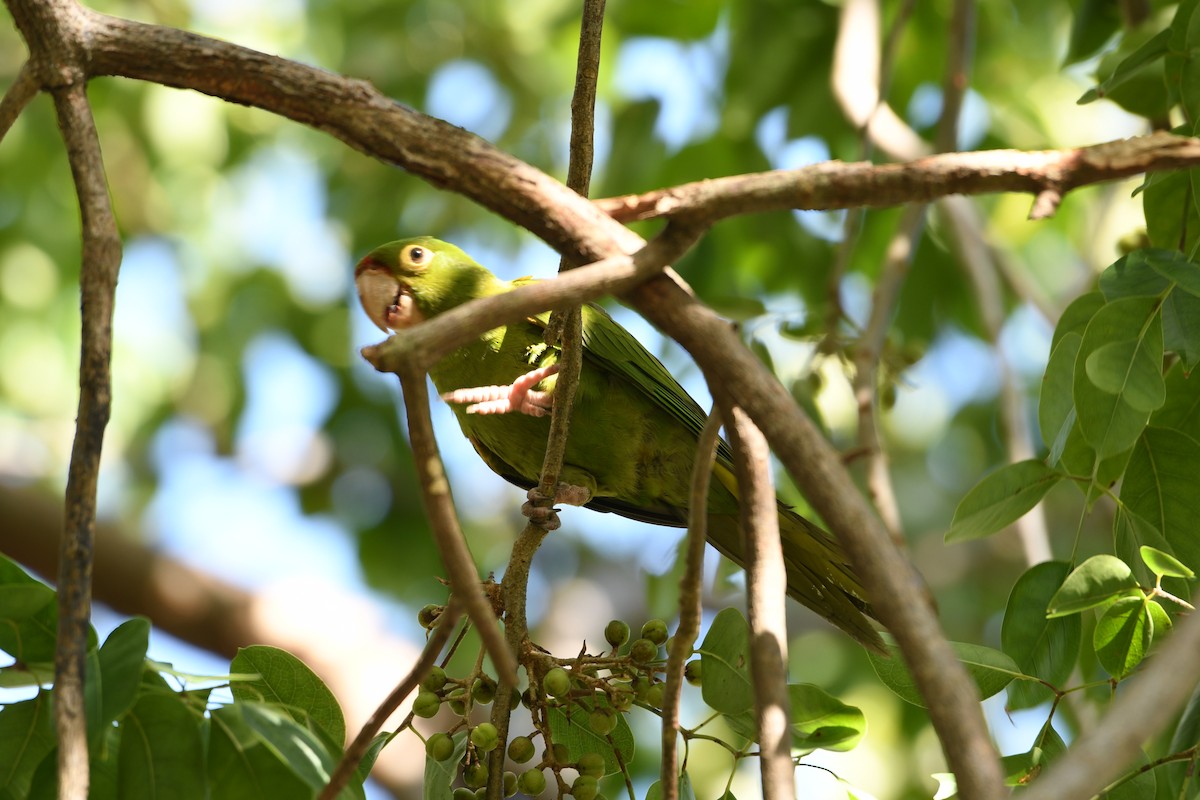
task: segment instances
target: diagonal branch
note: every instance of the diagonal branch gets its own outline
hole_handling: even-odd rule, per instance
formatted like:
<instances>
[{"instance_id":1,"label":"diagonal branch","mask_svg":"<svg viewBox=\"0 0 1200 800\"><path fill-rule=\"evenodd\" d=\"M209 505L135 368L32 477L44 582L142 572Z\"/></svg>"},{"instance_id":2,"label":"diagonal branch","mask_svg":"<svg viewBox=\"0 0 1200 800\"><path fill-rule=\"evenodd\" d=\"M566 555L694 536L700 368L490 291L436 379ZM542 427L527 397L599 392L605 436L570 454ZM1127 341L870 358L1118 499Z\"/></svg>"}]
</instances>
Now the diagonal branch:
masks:
<instances>
[{"instance_id":1,"label":"diagonal branch","mask_svg":"<svg viewBox=\"0 0 1200 800\"><path fill-rule=\"evenodd\" d=\"M38 92L38 86L32 65L27 62L22 67L13 83L0 101L0 140L1 142L20 114Z\"/></svg>"}]
</instances>

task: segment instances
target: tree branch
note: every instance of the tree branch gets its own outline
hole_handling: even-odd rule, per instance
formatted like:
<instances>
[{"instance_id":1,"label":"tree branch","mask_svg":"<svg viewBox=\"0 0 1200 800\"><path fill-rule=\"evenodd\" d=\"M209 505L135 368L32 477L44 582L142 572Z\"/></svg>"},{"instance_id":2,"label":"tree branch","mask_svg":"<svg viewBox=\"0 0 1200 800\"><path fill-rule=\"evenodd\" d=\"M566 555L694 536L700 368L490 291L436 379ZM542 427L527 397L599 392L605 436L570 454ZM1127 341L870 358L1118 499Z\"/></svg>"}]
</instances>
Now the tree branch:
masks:
<instances>
[{"instance_id":1,"label":"tree branch","mask_svg":"<svg viewBox=\"0 0 1200 800\"><path fill-rule=\"evenodd\" d=\"M708 504L709 487L721 423L721 413L714 407L707 420L699 438L692 472L684 575L680 579L680 619L669 650L665 676L666 681L661 716L662 723L660 776L663 800L678 800L678 775L677 756L680 697L686 660L691 654L701 627L703 562L707 538Z\"/></svg>"},{"instance_id":2,"label":"tree branch","mask_svg":"<svg viewBox=\"0 0 1200 800\"><path fill-rule=\"evenodd\" d=\"M13 83L0 101L0 141L2 141L9 130L26 106L38 94L38 87L33 68L31 64L27 62L22 67Z\"/></svg>"},{"instance_id":3,"label":"tree branch","mask_svg":"<svg viewBox=\"0 0 1200 800\"><path fill-rule=\"evenodd\" d=\"M741 408L723 407L722 412L732 423L728 426L737 476L743 547L747 580L748 615L750 630L750 661L764 800L784 800L795 796L794 764L791 758L791 711L787 683L787 634L785 600L787 593L787 580L779 530L777 501L770 473L769 448L762 434Z\"/></svg>"}]
</instances>

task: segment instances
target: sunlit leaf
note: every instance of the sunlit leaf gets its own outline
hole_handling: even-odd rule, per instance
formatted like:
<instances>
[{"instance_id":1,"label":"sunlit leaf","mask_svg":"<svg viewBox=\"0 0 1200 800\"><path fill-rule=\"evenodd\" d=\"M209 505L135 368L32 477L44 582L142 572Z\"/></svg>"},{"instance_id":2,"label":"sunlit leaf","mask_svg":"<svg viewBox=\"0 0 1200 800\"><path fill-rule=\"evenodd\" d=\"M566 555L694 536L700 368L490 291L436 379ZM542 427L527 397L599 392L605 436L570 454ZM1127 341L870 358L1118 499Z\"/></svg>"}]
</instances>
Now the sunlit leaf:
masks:
<instances>
[{"instance_id":1,"label":"sunlit leaf","mask_svg":"<svg viewBox=\"0 0 1200 800\"><path fill-rule=\"evenodd\" d=\"M726 608L717 614L699 648L704 678L701 688L704 702L715 710L729 714L738 714L753 706L754 697L749 670L749 625L738 609Z\"/></svg>"},{"instance_id":2,"label":"sunlit leaf","mask_svg":"<svg viewBox=\"0 0 1200 800\"><path fill-rule=\"evenodd\" d=\"M568 749L570 761L575 761L585 753L598 753L605 758L605 775L620 770L620 763L630 763L635 751L634 737L623 714L616 714L616 726L607 737L598 734L590 727L588 714L575 707L569 716L560 708L549 708L548 715L554 742L564 744Z\"/></svg>"},{"instance_id":3,"label":"sunlit leaf","mask_svg":"<svg viewBox=\"0 0 1200 800\"><path fill-rule=\"evenodd\" d=\"M965 496L956 510L951 527L945 536L946 542L956 542L990 535L1010 525L1034 507L1063 476L1038 460L1028 460L1005 466L988 475Z\"/></svg>"},{"instance_id":4,"label":"sunlit leaf","mask_svg":"<svg viewBox=\"0 0 1200 800\"><path fill-rule=\"evenodd\" d=\"M1046 615L1051 618L1077 613L1100 605L1137 587L1137 582L1127 564L1116 557L1102 554L1090 558L1070 573L1050 601Z\"/></svg>"},{"instance_id":5,"label":"sunlit leaf","mask_svg":"<svg viewBox=\"0 0 1200 800\"><path fill-rule=\"evenodd\" d=\"M1149 427L1135 446L1120 493L1121 500L1130 511L1155 526L1169 544L1171 554L1194 572L1200 567L1200 537L1195 536L1195 525L1200 516L1200 495L1195 488L1197 466L1200 462L1200 443L1178 431ZM1147 541L1142 543L1157 546L1155 542Z\"/></svg>"},{"instance_id":6,"label":"sunlit leaf","mask_svg":"<svg viewBox=\"0 0 1200 800\"><path fill-rule=\"evenodd\" d=\"M985 699L999 692L1015 678L1022 674L1015 661L1005 653L983 646L951 641L951 647L977 686L981 698ZM885 636L885 646L890 654L890 658L873 653L868 654L875 672L883 683L901 698L915 705L925 706L910 673L904 663L898 647Z\"/></svg>"},{"instance_id":7,"label":"sunlit leaf","mask_svg":"<svg viewBox=\"0 0 1200 800\"><path fill-rule=\"evenodd\" d=\"M1153 547L1144 545L1139 548L1139 552L1143 561L1157 576L1170 576L1182 578L1191 578L1196 575L1191 569L1168 553Z\"/></svg>"},{"instance_id":8,"label":"sunlit leaf","mask_svg":"<svg viewBox=\"0 0 1200 800\"><path fill-rule=\"evenodd\" d=\"M1077 662L1082 633L1082 624L1078 615L1047 620L1046 611L1051 599L1061 586L1069 571L1067 562L1052 561L1034 565L1018 579L1009 596L1001 631L1001 641L1004 652L1011 656L1024 674L1039 678L1060 687L1065 685ZM1049 690L1041 684L1027 681L1016 681L1008 687L1009 708L1014 709L1033 707L1049 699Z\"/></svg>"},{"instance_id":9,"label":"sunlit leaf","mask_svg":"<svg viewBox=\"0 0 1200 800\"><path fill-rule=\"evenodd\" d=\"M460 771L460 762L467 749L468 735L466 731L460 731L452 736L455 746L451 758L441 761L426 757L423 784L423 800L451 800L453 793L453 787Z\"/></svg>"},{"instance_id":10,"label":"sunlit leaf","mask_svg":"<svg viewBox=\"0 0 1200 800\"><path fill-rule=\"evenodd\" d=\"M241 648L231 662L230 670L237 673L257 673L260 679L252 681L235 681L231 683L231 690L236 700L257 700L275 703L299 723L307 725L311 722L320 726L331 741L340 745L345 741L345 725L340 706L330 690L310 668L294 656L282 649L263 645Z\"/></svg>"},{"instance_id":11,"label":"sunlit leaf","mask_svg":"<svg viewBox=\"0 0 1200 800\"><path fill-rule=\"evenodd\" d=\"M1148 601L1143 597L1124 597L1119 599L1108 608L1096 625L1093 638L1097 657L1103 667L1114 677L1120 679L1125 677L1136 668L1146 655L1153 638L1153 623L1146 606Z\"/></svg>"}]
</instances>

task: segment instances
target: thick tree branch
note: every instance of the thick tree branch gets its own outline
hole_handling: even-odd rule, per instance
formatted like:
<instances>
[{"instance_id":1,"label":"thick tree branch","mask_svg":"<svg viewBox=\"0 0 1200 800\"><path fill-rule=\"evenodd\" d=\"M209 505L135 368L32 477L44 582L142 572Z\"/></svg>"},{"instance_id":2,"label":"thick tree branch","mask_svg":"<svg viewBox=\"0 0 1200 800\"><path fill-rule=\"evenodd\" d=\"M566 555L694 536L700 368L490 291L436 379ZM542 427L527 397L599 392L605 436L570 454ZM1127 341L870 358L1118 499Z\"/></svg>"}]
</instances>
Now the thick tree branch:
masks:
<instances>
[{"instance_id":1,"label":"thick tree branch","mask_svg":"<svg viewBox=\"0 0 1200 800\"><path fill-rule=\"evenodd\" d=\"M794 764L791 758L791 710L787 684L787 664L788 660L785 600L787 593L787 580L779 530L777 502L770 470L769 448L762 434L741 408L726 406L721 412L731 421L728 426L738 482L743 548L746 569L751 668L764 800L784 800L795 796Z\"/></svg>"},{"instance_id":2,"label":"thick tree branch","mask_svg":"<svg viewBox=\"0 0 1200 800\"><path fill-rule=\"evenodd\" d=\"M721 422L720 412L714 407L707 420L699 438L692 472L684 575L680 578L680 618L669 649L665 677L665 689L661 715L661 759L660 776L663 800L677 800L679 775L677 760L680 697L686 660L691 654L701 627L703 562L707 538L708 504L709 488Z\"/></svg>"}]
</instances>

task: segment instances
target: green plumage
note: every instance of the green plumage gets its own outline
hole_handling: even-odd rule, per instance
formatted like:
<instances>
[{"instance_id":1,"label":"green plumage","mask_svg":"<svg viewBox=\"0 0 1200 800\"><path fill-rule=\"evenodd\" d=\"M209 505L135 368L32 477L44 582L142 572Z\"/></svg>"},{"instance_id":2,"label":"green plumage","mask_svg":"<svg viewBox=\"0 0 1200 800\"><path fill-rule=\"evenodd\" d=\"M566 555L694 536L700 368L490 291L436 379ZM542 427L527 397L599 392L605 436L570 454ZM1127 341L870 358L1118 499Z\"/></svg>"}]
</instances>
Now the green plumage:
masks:
<instances>
[{"instance_id":1,"label":"green plumage","mask_svg":"<svg viewBox=\"0 0 1200 800\"><path fill-rule=\"evenodd\" d=\"M583 306L583 363L561 481L591 491L588 507L660 525L686 526L692 465L706 414L656 358L597 306ZM444 312L471 299L504 292L530 280L502 282L458 248L435 239L422 237L384 244L365 257L356 271L365 310L381 328L402 328ZM881 648L880 638L863 612L870 614L862 589L832 536L779 503L779 520L790 595L871 648ZM517 324L492 330L440 360L429 372L439 392L510 383L531 370L557 362L559 351L543 342L546 313ZM538 483L550 419L521 413L473 414L457 403L454 410L463 432L492 471L517 485L528 489ZM735 562L742 563L736 482L729 445L720 441L708 502L710 543ZM382 281L389 275L397 287L370 291L372 274ZM551 392L556 378L551 375L536 388ZM425 259L425 264L413 264L414 251Z\"/></svg>"}]
</instances>

